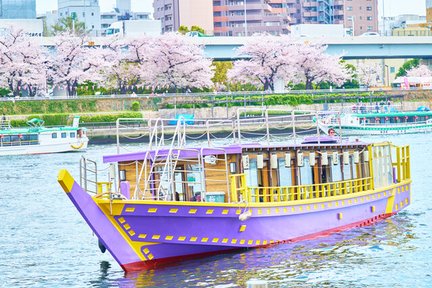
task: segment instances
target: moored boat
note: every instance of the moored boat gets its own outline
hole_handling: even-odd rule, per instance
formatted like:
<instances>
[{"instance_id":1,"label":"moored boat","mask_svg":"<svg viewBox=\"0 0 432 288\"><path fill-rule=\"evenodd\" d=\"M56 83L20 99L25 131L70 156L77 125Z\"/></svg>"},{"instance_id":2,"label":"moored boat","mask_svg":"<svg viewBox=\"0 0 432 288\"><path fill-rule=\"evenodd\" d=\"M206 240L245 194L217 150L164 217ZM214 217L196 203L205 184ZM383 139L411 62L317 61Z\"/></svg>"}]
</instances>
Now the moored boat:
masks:
<instances>
[{"instance_id":1,"label":"moored boat","mask_svg":"<svg viewBox=\"0 0 432 288\"><path fill-rule=\"evenodd\" d=\"M31 119L26 123L30 126L22 128L12 128L9 121L2 121L0 132L0 156L13 155L43 154L50 153L68 152L75 151L82 151L87 148L88 140L85 128L79 128L79 116L76 116L72 126L45 127L43 120L36 118Z\"/></svg>"},{"instance_id":2,"label":"moored boat","mask_svg":"<svg viewBox=\"0 0 432 288\"><path fill-rule=\"evenodd\" d=\"M398 134L421 133L432 132L432 113L429 109L425 110L409 111L398 111L394 109L384 109L377 105L376 108L371 107L362 109L357 108L352 112L346 112L346 111L322 114L318 122L320 129L327 134L331 131L336 131L342 135L377 135Z\"/></svg>"},{"instance_id":3,"label":"moored boat","mask_svg":"<svg viewBox=\"0 0 432 288\"><path fill-rule=\"evenodd\" d=\"M241 120L236 119L232 125L239 128L235 143L217 146L204 144L186 145L186 130L188 125L183 121L177 121L176 130L169 145L163 145L163 127L154 127L151 133L149 147L141 151L103 156L103 162L110 165L107 181L101 181L97 163L85 158L81 159L79 184L67 170L60 171L58 181L66 193L98 238L102 250L106 248L125 271L147 269L189 258L220 253L236 249L261 247L279 243L303 240L358 226L368 225L391 216L410 204L411 198L410 155L408 146L396 146L388 142L378 143L344 140L339 137L319 136L309 137L302 142L296 141L272 143L269 133L261 143L244 142L240 135Z\"/></svg>"}]
</instances>

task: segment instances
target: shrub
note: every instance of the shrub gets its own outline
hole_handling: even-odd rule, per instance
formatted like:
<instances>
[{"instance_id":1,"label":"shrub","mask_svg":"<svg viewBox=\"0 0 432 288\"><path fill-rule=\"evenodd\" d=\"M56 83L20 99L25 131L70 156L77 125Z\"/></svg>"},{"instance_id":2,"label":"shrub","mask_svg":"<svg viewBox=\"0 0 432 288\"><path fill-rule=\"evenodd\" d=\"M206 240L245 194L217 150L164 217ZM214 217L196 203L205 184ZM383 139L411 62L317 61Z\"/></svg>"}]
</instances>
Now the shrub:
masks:
<instances>
[{"instance_id":1,"label":"shrub","mask_svg":"<svg viewBox=\"0 0 432 288\"><path fill-rule=\"evenodd\" d=\"M132 101L131 110L134 111L140 111L140 103L138 101L134 101L133 103Z\"/></svg>"}]
</instances>

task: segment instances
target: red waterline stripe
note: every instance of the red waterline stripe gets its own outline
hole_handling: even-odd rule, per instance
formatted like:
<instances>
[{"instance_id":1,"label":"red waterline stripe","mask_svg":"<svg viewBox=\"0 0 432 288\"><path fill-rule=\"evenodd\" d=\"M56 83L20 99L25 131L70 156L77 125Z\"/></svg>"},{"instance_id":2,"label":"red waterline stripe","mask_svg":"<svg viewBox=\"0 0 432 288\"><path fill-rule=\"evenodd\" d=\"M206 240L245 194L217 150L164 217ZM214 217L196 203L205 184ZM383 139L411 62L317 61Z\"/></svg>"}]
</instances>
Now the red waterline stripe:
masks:
<instances>
[{"instance_id":1,"label":"red waterline stripe","mask_svg":"<svg viewBox=\"0 0 432 288\"><path fill-rule=\"evenodd\" d=\"M132 272L153 269L160 267L164 267L175 264L175 263L187 260L201 258L219 254L223 254L238 250L250 248L269 247L277 244L286 243L292 243L324 237L342 231L348 230L352 228L368 226L383 220L391 216L396 214L396 211L391 213L378 215L371 218L330 229L307 235L286 240L279 241L269 244L251 247L235 247L237 248L229 247L228 249L203 253L172 257L152 260L142 261L121 265L122 269L127 272Z\"/></svg>"}]
</instances>

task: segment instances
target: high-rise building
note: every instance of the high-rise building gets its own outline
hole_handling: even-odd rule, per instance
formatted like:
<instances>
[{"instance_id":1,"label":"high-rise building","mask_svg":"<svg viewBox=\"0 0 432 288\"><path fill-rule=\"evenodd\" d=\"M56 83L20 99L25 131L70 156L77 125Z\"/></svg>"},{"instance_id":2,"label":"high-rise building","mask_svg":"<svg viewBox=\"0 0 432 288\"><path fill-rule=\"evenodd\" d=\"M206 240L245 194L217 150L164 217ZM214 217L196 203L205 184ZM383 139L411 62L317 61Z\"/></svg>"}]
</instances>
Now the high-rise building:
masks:
<instances>
[{"instance_id":1,"label":"high-rise building","mask_svg":"<svg viewBox=\"0 0 432 288\"><path fill-rule=\"evenodd\" d=\"M295 24L343 24L344 26L351 35L360 35L367 32L378 32L378 0L284 0L287 2L288 12Z\"/></svg>"},{"instance_id":2,"label":"high-rise building","mask_svg":"<svg viewBox=\"0 0 432 288\"><path fill-rule=\"evenodd\" d=\"M72 17L78 21L85 23L86 30L90 30L90 34L94 36L99 36L101 33L101 22L99 0L58 0L58 18Z\"/></svg>"},{"instance_id":3,"label":"high-rise building","mask_svg":"<svg viewBox=\"0 0 432 288\"><path fill-rule=\"evenodd\" d=\"M0 0L0 19L36 19L36 0Z\"/></svg>"},{"instance_id":4,"label":"high-rise building","mask_svg":"<svg viewBox=\"0 0 432 288\"><path fill-rule=\"evenodd\" d=\"M166 32L177 31L180 26L185 26L189 27L194 26L198 26L204 29L206 33L211 34L213 33L213 0L154 0L153 4L154 10L154 19L161 20L162 26L162 33Z\"/></svg>"}]
</instances>

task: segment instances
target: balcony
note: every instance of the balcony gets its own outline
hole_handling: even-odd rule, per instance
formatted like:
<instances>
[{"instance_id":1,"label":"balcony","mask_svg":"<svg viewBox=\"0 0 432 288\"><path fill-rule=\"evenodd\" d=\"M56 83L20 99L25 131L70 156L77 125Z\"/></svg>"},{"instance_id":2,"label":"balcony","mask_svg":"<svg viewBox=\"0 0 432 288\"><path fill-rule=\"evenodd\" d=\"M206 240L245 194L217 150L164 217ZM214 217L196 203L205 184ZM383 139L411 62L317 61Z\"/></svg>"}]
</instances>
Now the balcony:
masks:
<instances>
[{"instance_id":1,"label":"balcony","mask_svg":"<svg viewBox=\"0 0 432 288\"><path fill-rule=\"evenodd\" d=\"M228 11L228 7L226 6L213 6L213 11L216 12L221 12Z\"/></svg>"},{"instance_id":2,"label":"balcony","mask_svg":"<svg viewBox=\"0 0 432 288\"><path fill-rule=\"evenodd\" d=\"M246 10L257 10L262 11L271 12L272 10L271 6L267 4L259 4L261 3L254 4L250 3L252 4L246 4ZM231 6L227 6L227 10L230 11L244 11L245 7L245 5L233 5Z\"/></svg>"},{"instance_id":3,"label":"balcony","mask_svg":"<svg viewBox=\"0 0 432 288\"><path fill-rule=\"evenodd\" d=\"M229 21L229 17L227 16L216 16L214 17L213 18L213 22L227 22Z\"/></svg>"}]
</instances>

